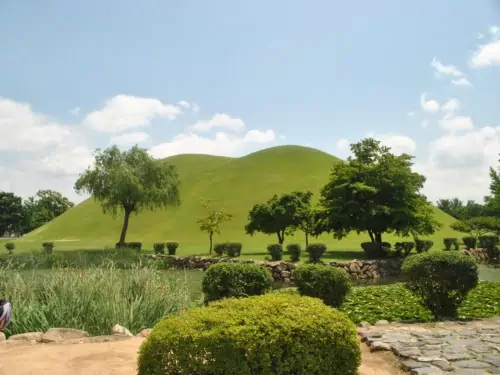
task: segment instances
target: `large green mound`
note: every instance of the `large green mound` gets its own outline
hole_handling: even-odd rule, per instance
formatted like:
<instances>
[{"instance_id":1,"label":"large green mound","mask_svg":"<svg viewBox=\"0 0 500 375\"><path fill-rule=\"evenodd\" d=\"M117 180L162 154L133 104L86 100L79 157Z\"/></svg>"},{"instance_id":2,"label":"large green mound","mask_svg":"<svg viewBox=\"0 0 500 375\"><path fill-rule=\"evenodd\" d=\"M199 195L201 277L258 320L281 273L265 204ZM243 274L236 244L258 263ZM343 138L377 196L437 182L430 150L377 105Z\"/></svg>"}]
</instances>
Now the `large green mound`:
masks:
<instances>
[{"instance_id":1,"label":"large green mound","mask_svg":"<svg viewBox=\"0 0 500 375\"><path fill-rule=\"evenodd\" d=\"M233 220L223 225L221 235L215 241L237 241L243 243L245 255L250 257L264 252L267 244L276 242L275 237L263 235L248 236L243 232L248 213L254 204L266 201L274 194L299 190L312 190L317 198L321 187L327 182L332 165L341 160L333 156L315 149L298 146L280 146L270 148L237 158L190 154L174 156L166 159L172 164L176 166L181 179L181 207L152 212L147 211L131 217L127 241L142 241L145 248L152 248L152 243L170 240L181 242L182 253L204 253L207 249L207 235L199 231L196 219L204 216L205 212L199 203L202 198L213 200L217 205L233 215ZM115 220L109 215L103 214L99 204L90 198L58 218L24 237L18 244L19 249L38 248L41 241L56 240L56 248L63 249L86 248L96 248L113 245L118 239L122 223L121 214ZM353 234L341 241L334 240L329 236L320 237L318 241L326 242L331 249L346 250L358 250L360 242L367 240L367 236ZM442 230L432 237L440 247L443 237L456 235L449 228L452 218L436 208L437 219L444 224ZM285 242L298 241L303 242L303 234L298 232L294 238L288 237ZM395 239L387 236L388 241Z\"/></svg>"}]
</instances>

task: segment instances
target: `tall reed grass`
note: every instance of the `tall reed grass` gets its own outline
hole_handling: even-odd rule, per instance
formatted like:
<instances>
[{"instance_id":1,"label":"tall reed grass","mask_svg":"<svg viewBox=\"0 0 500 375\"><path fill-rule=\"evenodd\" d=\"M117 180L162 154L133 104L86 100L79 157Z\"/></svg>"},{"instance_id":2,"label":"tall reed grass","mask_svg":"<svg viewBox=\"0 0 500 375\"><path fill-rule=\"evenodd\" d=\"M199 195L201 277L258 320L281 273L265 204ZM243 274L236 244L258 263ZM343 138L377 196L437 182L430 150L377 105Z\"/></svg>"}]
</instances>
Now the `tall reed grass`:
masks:
<instances>
[{"instance_id":1,"label":"tall reed grass","mask_svg":"<svg viewBox=\"0 0 500 375\"><path fill-rule=\"evenodd\" d=\"M13 302L13 320L5 332L8 335L27 332L45 331L53 327L61 327L82 329L93 335L109 334L111 327L116 324L124 325L135 334L143 328L153 327L163 316L176 314L182 309L188 308L199 303L192 295L187 274L180 272L173 273L160 270L154 266L134 265L123 271L111 260L104 265L86 268L62 267L53 264L51 270L43 271L26 271L20 267L6 266L0 267L0 296Z\"/></svg>"}]
</instances>

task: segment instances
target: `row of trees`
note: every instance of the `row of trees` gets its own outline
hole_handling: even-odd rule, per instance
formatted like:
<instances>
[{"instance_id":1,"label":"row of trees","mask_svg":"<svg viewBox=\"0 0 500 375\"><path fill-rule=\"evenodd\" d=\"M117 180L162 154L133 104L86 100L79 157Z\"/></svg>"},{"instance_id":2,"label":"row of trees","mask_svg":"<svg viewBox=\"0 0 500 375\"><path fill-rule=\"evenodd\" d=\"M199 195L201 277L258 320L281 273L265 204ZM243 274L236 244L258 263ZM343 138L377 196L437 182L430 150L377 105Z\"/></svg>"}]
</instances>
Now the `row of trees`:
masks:
<instances>
[{"instance_id":1,"label":"row of trees","mask_svg":"<svg viewBox=\"0 0 500 375\"><path fill-rule=\"evenodd\" d=\"M0 236L21 235L30 232L59 216L75 205L71 201L60 193L52 190L39 190L36 194L23 201L23 199L12 193L0 191Z\"/></svg>"}]
</instances>

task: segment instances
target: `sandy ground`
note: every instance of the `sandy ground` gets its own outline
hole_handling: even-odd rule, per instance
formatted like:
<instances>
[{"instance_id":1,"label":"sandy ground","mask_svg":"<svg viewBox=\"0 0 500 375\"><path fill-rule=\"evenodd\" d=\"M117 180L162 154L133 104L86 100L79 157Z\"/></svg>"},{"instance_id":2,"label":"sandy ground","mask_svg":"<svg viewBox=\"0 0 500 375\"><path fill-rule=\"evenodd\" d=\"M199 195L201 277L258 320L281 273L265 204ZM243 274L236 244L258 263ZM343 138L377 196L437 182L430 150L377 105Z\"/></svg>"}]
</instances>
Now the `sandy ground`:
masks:
<instances>
[{"instance_id":1,"label":"sandy ground","mask_svg":"<svg viewBox=\"0 0 500 375\"><path fill-rule=\"evenodd\" d=\"M96 343L66 344L10 345L0 344L0 375L78 375L82 374L109 375L136 375L136 361L138 349L144 338L134 338L126 340L113 342ZM396 361L391 353L371 353L365 344L361 344L363 360L360 370L360 375L399 375L403 374L397 367Z\"/></svg>"}]
</instances>

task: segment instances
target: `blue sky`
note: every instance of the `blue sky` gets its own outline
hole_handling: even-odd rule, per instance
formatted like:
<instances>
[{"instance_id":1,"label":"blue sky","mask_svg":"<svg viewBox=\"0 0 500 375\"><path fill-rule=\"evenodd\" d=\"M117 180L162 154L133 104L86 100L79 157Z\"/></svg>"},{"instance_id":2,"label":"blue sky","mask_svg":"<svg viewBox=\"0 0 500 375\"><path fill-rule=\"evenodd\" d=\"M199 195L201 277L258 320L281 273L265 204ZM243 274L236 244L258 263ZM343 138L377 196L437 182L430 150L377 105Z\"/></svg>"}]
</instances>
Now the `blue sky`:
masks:
<instances>
[{"instance_id":1,"label":"blue sky","mask_svg":"<svg viewBox=\"0 0 500 375\"><path fill-rule=\"evenodd\" d=\"M488 191L488 166L497 165L500 142L499 82L500 77L500 3L493 0L386 1L246 1L90 0L83 2L58 0L38 1L0 0L0 132L0 188L26 196L41 188L56 189L79 201L71 189L77 175L91 162L91 150L117 143L126 148L137 141L157 158L187 151L236 156L278 144L300 144L318 148L341 157L348 156L348 144L370 135L393 147L394 152L410 152L416 156L416 169L429 177L424 190L431 200L452 196L480 200Z\"/></svg>"}]
</instances>

